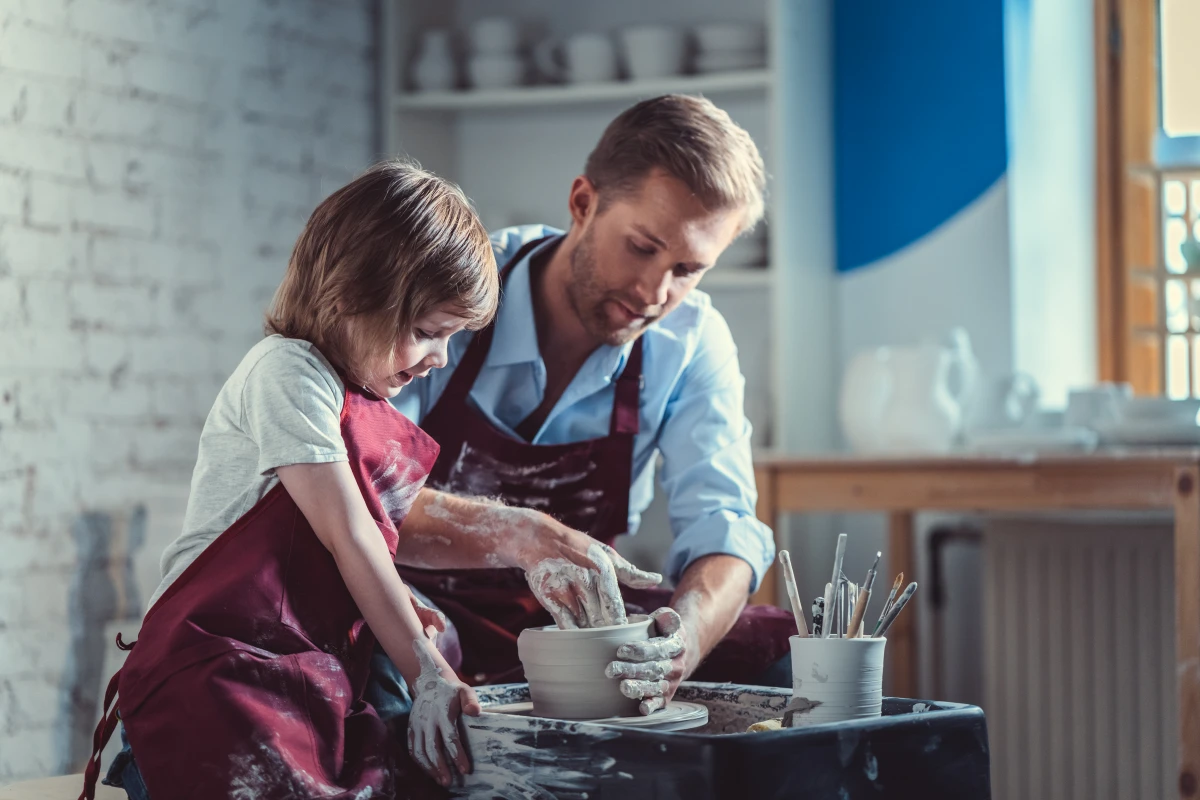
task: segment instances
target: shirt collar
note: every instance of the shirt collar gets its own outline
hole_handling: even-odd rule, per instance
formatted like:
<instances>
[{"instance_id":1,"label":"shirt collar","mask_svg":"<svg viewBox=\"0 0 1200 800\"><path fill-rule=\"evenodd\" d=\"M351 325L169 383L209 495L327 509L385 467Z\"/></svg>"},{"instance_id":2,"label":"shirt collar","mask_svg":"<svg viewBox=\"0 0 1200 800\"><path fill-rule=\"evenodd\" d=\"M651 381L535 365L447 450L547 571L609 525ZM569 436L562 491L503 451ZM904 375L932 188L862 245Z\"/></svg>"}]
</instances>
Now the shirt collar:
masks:
<instances>
[{"instance_id":1,"label":"shirt collar","mask_svg":"<svg viewBox=\"0 0 1200 800\"><path fill-rule=\"evenodd\" d=\"M557 242L557 237L536 247L520 261L514 264L504 284L502 298L496 317L494 333L485 366L498 367L539 361L540 357L532 300L530 258Z\"/></svg>"},{"instance_id":2,"label":"shirt collar","mask_svg":"<svg viewBox=\"0 0 1200 800\"><path fill-rule=\"evenodd\" d=\"M504 285L502 300L497 313L493 338L485 364L486 367L501 367L524 363L537 363L541 358L533 310L530 259L544 252L546 248L554 246L562 237L556 237L535 248L513 267ZM632 349L632 342L619 347L603 345L590 356L580 372L588 371L606 382L617 379Z\"/></svg>"}]
</instances>

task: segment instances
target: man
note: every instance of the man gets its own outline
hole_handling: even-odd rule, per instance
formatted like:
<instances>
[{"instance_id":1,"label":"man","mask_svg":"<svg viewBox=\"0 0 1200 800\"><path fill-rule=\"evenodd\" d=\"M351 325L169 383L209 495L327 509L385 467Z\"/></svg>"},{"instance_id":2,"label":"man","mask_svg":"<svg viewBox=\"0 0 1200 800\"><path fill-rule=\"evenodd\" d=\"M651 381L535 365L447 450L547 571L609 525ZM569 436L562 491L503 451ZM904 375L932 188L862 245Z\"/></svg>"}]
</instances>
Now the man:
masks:
<instances>
[{"instance_id":1,"label":"man","mask_svg":"<svg viewBox=\"0 0 1200 800\"><path fill-rule=\"evenodd\" d=\"M625 603L653 614L658 635L647 646L624 647L609 671L646 714L668 703L683 678L791 685L787 638L796 631L790 613L771 607L745 607L775 554L770 530L756 519L749 423L743 413L743 381L729 328L704 294L693 291L730 242L762 219L765 177L762 159L749 135L708 100L672 95L638 103L611 122L568 194L571 228L564 233L540 225L509 229L492 235L505 286L501 309L492 328L451 341L447 366L402 394L396 404L442 445L438 464L412 511L397 558L403 578L447 614L462 644L462 673L477 684L521 679L515 637L526 627L556 622L563 627L591 627L625 621L617 582L626 584ZM675 593L651 588L660 576L640 572L607 546L618 533L633 532L654 491L654 461L661 452L674 539L666 565ZM496 570L451 570L462 548L486 547L495 554ZM390 669L384 659L375 666L383 684Z\"/></svg>"}]
</instances>

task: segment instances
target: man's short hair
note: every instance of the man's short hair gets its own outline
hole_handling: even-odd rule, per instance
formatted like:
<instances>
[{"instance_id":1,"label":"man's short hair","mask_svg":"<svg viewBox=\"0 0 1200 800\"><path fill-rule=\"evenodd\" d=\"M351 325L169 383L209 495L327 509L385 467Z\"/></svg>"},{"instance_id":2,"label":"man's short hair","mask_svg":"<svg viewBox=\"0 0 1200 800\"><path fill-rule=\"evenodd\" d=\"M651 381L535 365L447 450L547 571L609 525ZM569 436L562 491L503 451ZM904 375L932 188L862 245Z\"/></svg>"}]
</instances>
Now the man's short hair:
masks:
<instances>
[{"instance_id":1,"label":"man's short hair","mask_svg":"<svg viewBox=\"0 0 1200 800\"><path fill-rule=\"evenodd\" d=\"M684 182L706 208L713 210L745 209L742 231L752 228L763 216L765 183L764 163L752 138L723 111L707 99L685 95L671 94L643 101L624 111L608 125L586 162L585 175L599 191L601 209L613 200L637 191L646 177L656 169Z\"/></svg>"}]
</instances>

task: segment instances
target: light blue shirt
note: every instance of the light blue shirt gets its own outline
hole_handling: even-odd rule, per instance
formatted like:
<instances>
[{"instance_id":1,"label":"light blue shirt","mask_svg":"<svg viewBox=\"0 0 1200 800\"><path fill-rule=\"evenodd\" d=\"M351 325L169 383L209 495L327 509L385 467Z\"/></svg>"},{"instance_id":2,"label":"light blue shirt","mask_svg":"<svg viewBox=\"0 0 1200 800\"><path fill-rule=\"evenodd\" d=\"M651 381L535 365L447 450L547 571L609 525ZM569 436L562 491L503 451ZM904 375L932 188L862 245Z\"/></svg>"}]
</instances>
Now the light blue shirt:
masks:
<instances>
[{"instance_id":1,"label":"light blue shirt","mask_svg":"<svg viewBox=\"0 0 1200 800\"><path fill-rule=\"evenodd\" d=\"M667 492L673 539L665 570L674 582L698 557L724 553L742 558L753 568L755 589L775 556L772 531L755 517L756 492L751 452L751 426L743 411L744 381L729 328L706 294L693 289L677 308L643 333L643 386L640 405L640 428L635 440L629 531L636 532L642 513L653 499L655 454L663 455L661 482ZM529 264L527 258L516 264L506 282L490 350L471 391L470 400L496 428L519 440L513 429L541 404L546 386L546 369L539 351L533 311ZM618 347L603 345L591 354L561 396L533 440L534 444L570 443L608 435L615 384L633 344ZM460 332L449 341L448 365L411 384L393 402L402 413L419 423L441 395L473 334ZM504 229L491 235L497 261L502 268L525 242L562 231L539 225Z\"/></svg>"}]
</instances>

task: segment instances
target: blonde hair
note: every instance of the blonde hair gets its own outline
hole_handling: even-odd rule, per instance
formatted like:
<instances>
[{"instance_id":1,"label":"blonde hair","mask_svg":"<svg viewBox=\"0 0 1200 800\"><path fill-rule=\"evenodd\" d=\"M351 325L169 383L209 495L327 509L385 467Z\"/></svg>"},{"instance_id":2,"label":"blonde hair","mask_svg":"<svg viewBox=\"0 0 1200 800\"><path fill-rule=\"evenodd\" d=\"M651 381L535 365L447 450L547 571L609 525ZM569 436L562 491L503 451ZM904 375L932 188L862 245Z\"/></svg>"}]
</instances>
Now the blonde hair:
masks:
<instances>
[{"instance_id":1,"label":"blonde hair","mask_svg":"<svg viewBox=\"0 0 1200 800\"><path fill-rule=\"evenodd\" d=\"M485 326L495 315L499 297L498 271L487 233L461 189L410 162L394 160L379 163L322 202L314 211L297 241L265 322L265 332L313 342L332 363L361 385L376 377L365 373L367 362L391 354L399 337L407 333L418 318L443 304L452 304L474 330Z\"/></svg>"},{"instance_id":2,"label":"blonde hair","mask_svg":"<svg viewBox=\"0 0 1200 800\"><path fill-rule=\"evenodd\" d=\"M723 111L707 99L683 95L671 94L643 101L624 111L607 126L599 142L587 159L585 174L599 192L601 210L613 200L637 191L648 174L658 169L683 182L707 209L713 210L744 209L743 231L752 228L763 216L766 175L763 160L752 138Z\"/></svg>"}]
</instances>

